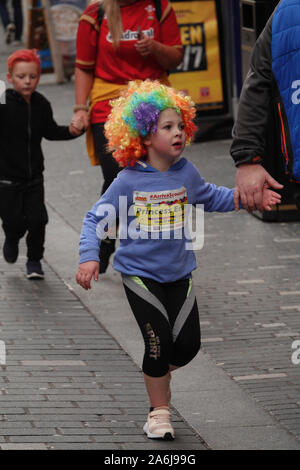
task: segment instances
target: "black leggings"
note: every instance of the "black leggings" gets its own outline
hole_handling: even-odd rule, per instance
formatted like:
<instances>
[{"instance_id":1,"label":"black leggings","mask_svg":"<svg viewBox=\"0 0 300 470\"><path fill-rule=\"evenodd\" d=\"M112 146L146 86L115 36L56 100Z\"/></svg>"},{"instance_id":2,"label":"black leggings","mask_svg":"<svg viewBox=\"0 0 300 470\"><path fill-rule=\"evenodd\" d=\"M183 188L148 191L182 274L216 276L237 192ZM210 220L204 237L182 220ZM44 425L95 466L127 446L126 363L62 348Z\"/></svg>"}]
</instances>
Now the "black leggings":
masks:
<instances>
[{"instance_id":1,"label":"black leggings","mask_svg":"<svg viewBox=\"0 0 300 470\"><path fill-rule=\"evenodd\" d=\"M119 172L122 168L118 165L117 161L113 158L112 153L107 151L106 147L107 145L107 141L104 134L104 123L97 123L92 125L92 129L94 141L95 151L100 163L104 179L101 194L103 194L108 188Z\"/></svg>"},{"instance_id":2,"label":"black leggings","mask_svg":"<svg viewBox=\"0 0 300 470\"><path fill-rule=\"evenodd\" d=\"M198 309L191 279L183 279L170 283L160 283L148 278L133 276L123 276L122 278L126 294L133 313L141 330L145 344L145 350L142 369L145 374L154 377L160 377L166 375L169 370L169 365L180 367L185 365L191 361L200 349L200 327Z\"/></svg>"}]
</instances>

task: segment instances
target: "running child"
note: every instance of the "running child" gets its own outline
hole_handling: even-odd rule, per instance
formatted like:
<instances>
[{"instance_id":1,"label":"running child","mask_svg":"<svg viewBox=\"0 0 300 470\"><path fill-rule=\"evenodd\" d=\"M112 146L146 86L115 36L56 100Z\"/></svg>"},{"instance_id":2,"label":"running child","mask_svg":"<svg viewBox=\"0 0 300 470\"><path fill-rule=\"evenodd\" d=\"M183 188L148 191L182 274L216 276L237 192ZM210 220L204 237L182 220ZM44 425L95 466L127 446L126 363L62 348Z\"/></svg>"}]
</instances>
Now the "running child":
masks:
<instances>
[{"instance_id":1,"label":"running child","mask_svg":"<svg viewBox=\"0 0 300 470\"><path fill-rule=\"evenodd\" d=\"M193 122L195 108L191 98L157 82L146 81L141 83L131 82L120 98L112 102L112 110L105 127L110 149L114 151L114 157L124 168L84 219L80 242L80 264L75 280L85 289L90 289L92 277L97 282L99 273L99 243L108 228L113 226L116 217L120 218L120 244L114 256L114 268L121 273L126 295L144 339L145 349L142 368L150 405L147 421L143 429L149 438L171 440L175 437L170 418L170 386L171 372L189 363L196 355L200 347L200 329L198 309L192 282L192 272L196 267L195 255L191 249L187 249L190 238L186 226L185 207L203 203L205 211L231 212L240 206L238 193L231 189L206 183L194 165L181 156L186 144L190 143L195 129ZM270 210L270 205L280 202L280 196L272 191L264 189L264 205L266 210Z\"/></svg>"},{"instance_id":2,"label":"running child","mask_svg":"<svg viewBox=\"0 0 300 470\"><path fill-rule=\"evenodd\" d=\"M44 251L45 229L48 219L47 211L44 202L44 186L43 181L44 159L41 147L42 137L51 140L67 140L72 139L82 134L81 130L73 127L59 126L54 120L51 106L48 100L41 94L35 91L39 81L41 67L39 58L35 50L22 49L15 52L9 56L7 63L8 67L7 80L13 87L5 91L5 104L0 104L0 215L5 236L3 251L4 258L9 264L17 261L19 240L27 233L26 241L27 245L27 260L26 267L28 279L43 279L44 275L41 263Z\"/></svg>"}]
</instances>

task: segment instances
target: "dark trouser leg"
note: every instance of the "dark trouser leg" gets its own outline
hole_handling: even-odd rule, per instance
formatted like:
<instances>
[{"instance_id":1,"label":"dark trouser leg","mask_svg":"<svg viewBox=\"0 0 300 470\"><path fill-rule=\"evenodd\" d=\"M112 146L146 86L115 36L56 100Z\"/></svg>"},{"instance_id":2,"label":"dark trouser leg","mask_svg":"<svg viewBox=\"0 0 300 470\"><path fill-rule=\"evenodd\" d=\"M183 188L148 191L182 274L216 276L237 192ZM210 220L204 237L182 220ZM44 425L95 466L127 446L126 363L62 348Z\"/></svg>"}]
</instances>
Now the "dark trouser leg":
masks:
<instances>
[{"instance_id":1,"label":"dark trouser leg","mask_svg":"<svg viewBox=\"0 0 300 470\"><path fill-rule=\"evenodd\" d=\"M4 28L8 27L7 26L10 22L9 14L7 8L7 0L0 0L0 14L1 18Z\"/></svg>"},{"instance_id":2,"label":"dark trouser leg","mask_svg":"<svg viewBox=\"0 0 300 470\"><path fill-rule=\"evenodd\" d=\"M23 29L23 18L22 5L21 0L12 0L13 7L14 13L14 23L16 28L15 33L15 38L16 40L20 40L22 35Z\"/></svg>"},{"instance_id":3,"label":"dark trouser leg","mask_svg":"<svg viewBox=\"0 0 300 470\"><path fill-rule=\"evenodd\" d=\"M23 237L26 231L26 223L24 215L23 205L24 193L24 187L20 187L13 189L4 188L0 188L0 217L2 220L2 225L6 238L13 240L18 240Z\"/></svg>"},{"instance_id":4,"label":"dark trouser leg","mask_svg":"<svg viewBox=\"0 0 300 470\"><path fill-rule=\"evenodd\" d=\"M107 141L104 134L104 123L98 123L96 124L92 124L92 130L93 132L95 149L101 166L102 174L103 172L104 182L102 188L101 195L105 192L110 185L121 169L116 161L112 156L112 153L106 150Z\"/></svg>"},{"instance_id":5,"label":"dark trouser leg","mask_svg":"<svg viewBox=\"0 0 300 470\"><path fill-rule=\"evenodd\" d=\"M27 248L27 256L29 261L38 261L43 257L45 236L45 227L48 221L48 216L44 201L44 190L43 183L42 183L27 187L24 197L24 211L28 233L26 238Z\"/></svg>"}]
</instances>

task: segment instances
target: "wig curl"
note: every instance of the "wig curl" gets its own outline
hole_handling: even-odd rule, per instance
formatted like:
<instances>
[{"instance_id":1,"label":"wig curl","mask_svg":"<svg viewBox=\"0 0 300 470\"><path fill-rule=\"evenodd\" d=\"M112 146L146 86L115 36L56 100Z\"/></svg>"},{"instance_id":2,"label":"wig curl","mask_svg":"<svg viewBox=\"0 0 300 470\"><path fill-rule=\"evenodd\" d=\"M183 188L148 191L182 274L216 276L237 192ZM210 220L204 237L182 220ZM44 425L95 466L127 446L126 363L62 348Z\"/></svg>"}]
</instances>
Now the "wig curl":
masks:
<instances>
[{"instance_id":1,"label":"wig curl","mask_svg":"<svg viewBox=\"0 0 300 470\"><path fill-rule=\"evenodd\" d=\"M140 159L146 155L146 148L143 143L143 139L151 133L155 133L157 129L157 124L160 113L167 108L171 108L175 109L177 113L181 113L184 124L186 136L186 144L189 145L196 129L193 119L196 113L195 106L190 97L170 87L164 85L157 81L146 80L142 82L134 81L129 82L128 87L122 91L120 97L110 102L112 109L105 126L105 134L108 141L108 149L113 152L113 156L120 166L132 166Z\"/></svg>"}]
</instances>

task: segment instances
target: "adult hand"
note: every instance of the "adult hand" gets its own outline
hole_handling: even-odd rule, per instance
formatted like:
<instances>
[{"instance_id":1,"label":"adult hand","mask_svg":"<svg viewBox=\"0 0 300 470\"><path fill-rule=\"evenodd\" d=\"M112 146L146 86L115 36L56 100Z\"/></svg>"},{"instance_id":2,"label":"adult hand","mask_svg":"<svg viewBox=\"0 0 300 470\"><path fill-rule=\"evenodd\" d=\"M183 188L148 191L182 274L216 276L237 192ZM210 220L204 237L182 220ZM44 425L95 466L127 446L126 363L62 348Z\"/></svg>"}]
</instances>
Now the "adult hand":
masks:
<instances>
[{"instance_id":1,"label":"adult hand","mask_svg":"<svg viewBox=\"0 0 300 470\"><path fill-rule=\"evenodd\" d=\"M146 57L154 52L155 44L157 42L147 36L145 36L141 31L140 35L140 39L136 42L135 46L138 52L144 57Z\"/></svg>"},{"instance_id":2,"label":"adult hand","mask_svg":"<svg viewBox=\"0 0 300 470\"><path fill-rule=\"evenodd\" d=\"M76 275L76 282L80 285L86 290L91 289L91 280L93 277L95 281L98 281L99 275L99 262L95 261L89 261L80 264Z\"/></svg>"},{"instance_id":3,"label":"adult hand","mask_svg":"<svg viewBox=\"0 0 300 470\"><path fill-rule=\"evenodd\" d=\"M89 125L89 115L87 111L81 110L77 110L74 114L71 120L70 127L70 132L74 135L80 135L86 130Z\"/></svg>"},{"instance_id":4,"label":"adult hand","mask_svg":"<svg viewBox=\"0 0 300 470\"><path fill-rule=\"evenodd\" d=\"M249 164L245 163L238 167L236 175L236 187L243 206L249 213L255 210L264 211L263 198L263 191L265 187L270 187L274 189L281 189L284 187L279 183L259 164ZM239 201L235 196L234 201L236 211L238 208Z\"/></svg>"}]
</instances>

